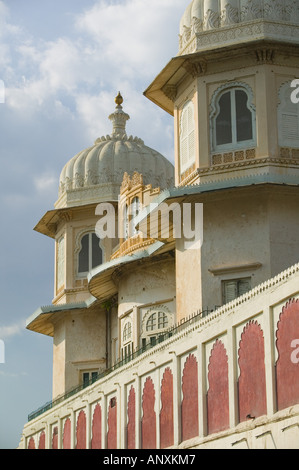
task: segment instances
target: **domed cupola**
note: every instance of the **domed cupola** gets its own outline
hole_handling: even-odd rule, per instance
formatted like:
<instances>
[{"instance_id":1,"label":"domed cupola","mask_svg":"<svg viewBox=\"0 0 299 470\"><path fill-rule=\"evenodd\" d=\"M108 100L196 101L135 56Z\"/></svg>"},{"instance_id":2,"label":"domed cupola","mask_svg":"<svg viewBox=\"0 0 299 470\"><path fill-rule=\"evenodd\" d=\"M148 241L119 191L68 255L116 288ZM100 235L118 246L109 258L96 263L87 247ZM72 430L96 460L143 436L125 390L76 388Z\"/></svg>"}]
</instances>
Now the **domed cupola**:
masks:
<instances>
[{"instance_id":1,"label":"domed cupola","mask_svg":"<svg viewBox=\"0 0 299 470\"><path fill-rule=\"evenodd\" d=\"M123 99L120 93L115 99L116 109L109 117L113 125L112 134L98 138L92 146L78 153L65 165L60 175L59 188L59 197L55 208L65 208L107 201L117 201L125 172L130 175L137 172L143 175L144 184L150 184L163 190L174 184L174 169L172 164L162 155L144 144L143 140L137 137L127 136L126 129L126 122L131 118L124 112L122 107Z\"/></svg>"},{"instance_id":2,"label":"domed cupola","mask_svg":"<svg viewBox=\"0 0 299 470\"><path fill-rule=\"evenodd\" d=\"M179 55L215 48L216 45L221 47L250 40L267 39L299 43L299 15L298 0L193 0L186 9L180 23L179 43Z\"/></svg>"}]
</instances>

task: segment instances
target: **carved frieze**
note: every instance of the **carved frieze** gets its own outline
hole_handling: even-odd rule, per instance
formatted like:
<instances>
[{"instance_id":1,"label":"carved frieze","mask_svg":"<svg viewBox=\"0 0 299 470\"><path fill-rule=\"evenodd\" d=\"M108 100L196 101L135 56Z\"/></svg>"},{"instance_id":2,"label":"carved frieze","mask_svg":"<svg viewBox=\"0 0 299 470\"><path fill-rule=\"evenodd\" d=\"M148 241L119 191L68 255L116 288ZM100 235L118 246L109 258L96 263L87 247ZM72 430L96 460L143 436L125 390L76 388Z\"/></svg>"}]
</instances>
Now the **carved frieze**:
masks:
<instances>
[{"instance_id":1,"label":"carved frieze","mask_svg":"<svg viewBox=\"0 0 299 470\"><path fill-rule=\"evenodd\" d=\"M239 22L239 10L231 5L232 4L227 3L224 8L221 12L220 21L221 26L228 26Z\"/></svg>"},{"instance_id":2,"label":"carved frieze","mask_svg":"<svg viewBox=\"0 0 299 470\"><path fill-rule=\"evenodd\" d=\"M126 172L125 171L123 178L123 180L121 186L121 194L122 194L126 191L128 191L139 185L143 186L143 177L141 173L135 172L133 173L132 177Z\"/></svg>"},{"instance_id":3,"label":"carved frieze","mask_svg":"<svg viewBox=\"0 0 299 470\"><path fill-rule=\"evenodd\" d=\"M190 16L188 19L188 11L185 15L185 24L181 24L179 40L179 48L180 52L185 54L195 52L189 48L192 38L196 38L197 44L195 50L199 50L206 46L221 45L228 41L238 41L258 35L264 36L268 34L278 39L282 39L287 37L299 40L299 9L297 0L236 0L218 1L210 0L203 3L201 12L197 11L195 17L194 10L190 10Z\"/></svg>"},{"instance_id":4,"label":"carved frieze","mask_svg":"<svg viewBox=\"0 0 299 470\"><path fill-rule=\"evenodd\" d=\"M212 165L220 165L230 163L238 162L246 160L251 160L256 158L256 151L254 147L253 149L239 150L232 152L220 153L212 155Z\"/></svg>"}]
</instances>

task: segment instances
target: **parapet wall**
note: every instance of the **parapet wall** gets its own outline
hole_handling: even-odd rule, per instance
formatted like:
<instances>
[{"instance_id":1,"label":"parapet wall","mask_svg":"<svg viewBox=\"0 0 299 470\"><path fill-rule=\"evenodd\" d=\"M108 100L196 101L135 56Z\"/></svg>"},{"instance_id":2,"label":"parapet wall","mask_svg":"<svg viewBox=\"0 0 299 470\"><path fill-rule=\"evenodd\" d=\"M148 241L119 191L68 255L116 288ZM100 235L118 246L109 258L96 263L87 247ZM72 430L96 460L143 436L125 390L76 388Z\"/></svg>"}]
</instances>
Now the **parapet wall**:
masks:
<instances>
[{"instance_id":1,"label":"parapet wall","mask_svg":"<svg viewBox=\"0 0 299 470\"><path fill-rule=\"evenodd\" d=\"M213 312L142 355L81 391L25 425L19 448L100 448L104 449L217 448L299 448L299 263L270 280L258 286L243 296Z\"/></svg>"}]
</instances>

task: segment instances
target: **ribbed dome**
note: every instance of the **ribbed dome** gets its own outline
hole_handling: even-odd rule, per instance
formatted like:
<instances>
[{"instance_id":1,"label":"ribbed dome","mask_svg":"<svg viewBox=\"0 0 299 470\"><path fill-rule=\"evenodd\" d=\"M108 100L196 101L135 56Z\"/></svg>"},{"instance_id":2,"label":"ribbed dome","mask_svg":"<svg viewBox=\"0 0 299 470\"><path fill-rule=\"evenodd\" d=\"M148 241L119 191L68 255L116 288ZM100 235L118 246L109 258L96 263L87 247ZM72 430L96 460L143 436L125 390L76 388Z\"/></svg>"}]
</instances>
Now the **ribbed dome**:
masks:
<instances>
[{"instance_id":1,"label":"ribbed dome","mask_svg":"<svg viewBox=\"0 0 299 470\"><path fill-rule=\"evenodd\" d=\"M217 46L221 47L232 43L253 39L275 39L286 41L299 42L299 13L298 0L193 0L186 9L180 23L180 54L188 53Z\"/></svg>"},{"instance_id":2,"label":"ribbed dome","mask_svg":"<svg viewBox=\"0 0 299 470\"><path fill-rule=\"evenodd\" d=\"M125 125L129 117L122 109L122 99L119 95L116 99L117 106L115 112L108 117L113 123L113 131L111 135L97 139L94 145L78 153L66 164L61 173L59 187L59 198L56 204L58 208L104 201L117 201L125 172L131 176L136 171L143 175L143 181L145 185L150 184L154 187L159 187L163 190L174 185L174 169L172 164L162 155L144 144L142 140L136 137L128 137L125 130Z\"/></svg>"}]
</instances>

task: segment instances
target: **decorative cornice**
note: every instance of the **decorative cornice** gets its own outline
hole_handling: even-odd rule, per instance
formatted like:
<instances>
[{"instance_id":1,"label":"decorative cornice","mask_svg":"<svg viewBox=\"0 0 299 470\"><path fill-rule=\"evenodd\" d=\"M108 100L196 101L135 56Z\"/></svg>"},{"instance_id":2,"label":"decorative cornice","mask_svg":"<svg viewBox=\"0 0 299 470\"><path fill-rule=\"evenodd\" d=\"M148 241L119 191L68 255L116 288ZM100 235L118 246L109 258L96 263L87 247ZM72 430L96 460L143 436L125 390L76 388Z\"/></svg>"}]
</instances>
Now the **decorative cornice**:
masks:
<instances>
[{"instance_id":1,"label":"decorative cornice","mask_svg":"<svg viewBox=\"0 0 299 470\"><path fill-rule=\"evenodd\" d=\"M276 157L256 158L251 160L237 161L225 164L218 164L203 168L198 168L197 171L198 174L202 175L214 172L220 170L231 170L231 169L249 166L258 166L270 164L278 165L291 166L289 165L295 166L299 166L299 159L285 158L281 156L280 157Z\"/></svg>"},{"instance_id":2,"label":"decorative cornice","mask_svg":"<svg viewBox=\"0 0 299 470\"><path fill-rule=\"evenodd\" d=\"M180 56L206 50L207 51L230 45L238 45L246 40L249 42L253 40L274 40L282 43L287 41L294 44L299 44L299 25L285 22L281 23L268 19L256 19L251 21L232 24L228 27L220 27L188 35L185 39L180 38Z\"/></svg>"},{"instance_id":3,"label":"decorative cornice","mask_svg":"<svg viewBox=\"0 0 299 470\"><path fill-rule=\"evenodd\" d=\"M211 268L209 270L214 276L232 273L235 272L240 272L254 270L259 268L263 265L262 264L258 262L254 262L256 263L250 263L242 265L228 266L219 267Z\"/></svg>"}]
</instances>

